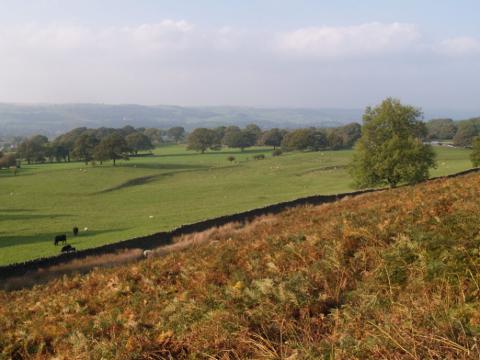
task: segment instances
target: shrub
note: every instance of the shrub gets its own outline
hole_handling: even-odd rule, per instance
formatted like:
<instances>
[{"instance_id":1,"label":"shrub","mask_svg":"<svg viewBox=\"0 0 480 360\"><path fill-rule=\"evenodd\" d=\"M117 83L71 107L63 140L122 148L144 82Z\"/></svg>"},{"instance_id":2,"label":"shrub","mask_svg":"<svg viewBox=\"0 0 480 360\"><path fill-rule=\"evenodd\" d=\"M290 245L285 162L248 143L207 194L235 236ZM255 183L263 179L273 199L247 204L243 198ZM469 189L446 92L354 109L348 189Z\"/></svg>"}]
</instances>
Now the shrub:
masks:
<instances>
[{"instance_id":1,"label":"shrub","mask_svg":"<svg viewBox=\"0 0 480 360\"><path fill-rule=\"evenodd\" d=\"M259 154L254 156L253 155L254 160L261 160L265 159L265 155L263 154Z\"/></svg>"},{"instance_id":2,"label":"shrub","mask_svg":"<svg viewBox=\"0 0 480 360\"><path fill-rule=\"evenodd\" d=\"M279 156L283 154L282 150L278 149L277 149L272 152L272 156L277 157L275 156Z\"/></svg>"},{"instance_id":3,"label":"shrub","mask_svg":"<svg viewBox=\"0 0 480 360\"><path fill-rule=\"evenodd\" d=\"M235 161L236 158L233 156L228 156L227 159L230 163L231 162Z\"/></svg>"}]
</instances>

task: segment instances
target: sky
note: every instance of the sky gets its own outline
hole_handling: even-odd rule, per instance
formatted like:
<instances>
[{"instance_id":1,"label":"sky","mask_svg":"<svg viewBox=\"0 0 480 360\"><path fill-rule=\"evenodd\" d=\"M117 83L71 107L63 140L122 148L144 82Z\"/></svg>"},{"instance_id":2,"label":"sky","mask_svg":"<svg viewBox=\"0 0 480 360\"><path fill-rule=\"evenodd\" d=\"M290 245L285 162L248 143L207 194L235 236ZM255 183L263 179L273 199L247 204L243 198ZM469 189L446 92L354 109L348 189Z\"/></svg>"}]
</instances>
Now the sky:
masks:
<instances>
[{"instance_id":1,"label":"sky","mask_svg":"<svg viewBox=\"0 0 480 360\"><path fill-rule=\"evenodd\" d=\"M409 104L431 109L480 110L479 94L480 74L480 1L476 0L341 0L335 1L315 0L190 0L0 0L0 102L29 103L91 103L199 106L228 105L270 107L361 108L376 104L386 97L396 97Z\"/></svg>"}]
</instances>

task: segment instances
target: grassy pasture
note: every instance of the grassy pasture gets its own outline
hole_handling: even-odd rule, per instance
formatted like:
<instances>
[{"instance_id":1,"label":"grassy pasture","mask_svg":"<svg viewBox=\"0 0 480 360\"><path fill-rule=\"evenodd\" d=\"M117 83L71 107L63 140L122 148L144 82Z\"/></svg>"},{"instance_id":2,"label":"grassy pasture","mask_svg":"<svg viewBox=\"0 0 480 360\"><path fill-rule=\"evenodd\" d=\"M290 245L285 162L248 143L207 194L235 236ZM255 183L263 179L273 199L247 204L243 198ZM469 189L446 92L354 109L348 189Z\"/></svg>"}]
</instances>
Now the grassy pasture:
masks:
<instances>
[{"instance_id":1,"label":"grassy pasture","mask_svg":"<svg viewBox=\"0 0 480 360\"><path fill-rule=\"evenodd\" d=\"M253 148L242 152L230 149L202 154L188 152L181 146L171 146L155 149L155 156L130 159L113 167L110 163L94 167L79 163L34 165L26 166L15 176L5 171L0 172L0 265L56 254L60 250L51 243L54 235L70 231L74 225L82 230L77 238L70 237L70 243L78 249L88 248L173 228L182 224L310 195L338 193L352 190L350 186L351 181L345 168L352 155L352 151L329 151L313 153L288 153L278 157L272 157L270 148ZM467 150L437 147L438 159L438 168L432 171L432 176L444 175L467 169L471 166ZM255 154L266 154L266 160L252 160ZM226 158L232 154L237 160L231 164Z\"/></svg>"}]
</instances>

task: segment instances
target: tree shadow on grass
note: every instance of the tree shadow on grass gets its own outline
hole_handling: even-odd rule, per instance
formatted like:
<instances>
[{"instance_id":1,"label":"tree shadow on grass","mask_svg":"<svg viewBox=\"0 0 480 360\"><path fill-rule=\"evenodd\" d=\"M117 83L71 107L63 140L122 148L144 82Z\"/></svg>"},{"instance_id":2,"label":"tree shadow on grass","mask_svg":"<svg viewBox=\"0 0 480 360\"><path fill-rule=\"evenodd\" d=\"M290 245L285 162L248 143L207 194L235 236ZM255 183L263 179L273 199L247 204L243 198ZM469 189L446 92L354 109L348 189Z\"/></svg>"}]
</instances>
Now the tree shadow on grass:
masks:
<instances>
[{"instance_id":1,"label":"tree shadow on grass","mask_svg":"<svg viewBox=\"0 0 480 360\"><path fill-rule=\"evenodd\" d=\"M222 170L232 168L236 168L236 165L231 165L227 166L211 167L205 166L199 167L195 169L183 169L183 170L167 172L158 174L139 177L128 180L116 186L99 191L91 194L92 195L96 195L108 193L124 189L131 187L144 185L155 181L165 177L173 176L177 174L187 173L192 172L202 172L209 171Z\"/></svg>"},{"instance_id":2,"label":"tree shadow on grass","mask_svg":"<svg viewBox=\"0 0 480 360\"><path fill-rule=\"evenodd\" d=\"M162 174L160 175L152 175L140 177L132 179L129 180L116 186L103 190L93 194L94 195L107 193L135 186L140 186L152 182L158 178L162 176L165 176L169 174Z\"/></svg>"},{"instance_id":3,"label":"tree shadow on grass","mask_svg":"<svg viewBox=\"0 0 480 360\"><path fill-rule=\"evenodd\" d=\"M14 236L10 235L0 235L0 248L22 245L33 244L37 244L43 246L47 244L51 244L52 248L58 248L59 253L62 246L54 246L54 239L56 235L67 234L67 243L68 243L74 246L79 243L81 243L82 238L85 238L113 232L117 232L127 230L127 228L118 228L120 229L104 230L89 230L86 232L80 232L77 236L73 236L71 232L60 231L53 233L46 233L23 236L23 235Z\"/></svg>"},{"instance_id":4,"label":"tree shadow on grass","mask_svg":"<svg viewBox=\"0 0 480 360\"><path fill-rule=\"evenodd\" d=\"M111 192L120 190L131 187L144 185L155 181L161 178L183 173L201 171L206 171L210 169L210 167L204 166L205 167L200 167L196 169L186 169L182 170L163 173L158 174L139 177L126 181L118 185L92 194L93 195L103 194Z\"/></svg>"}]
</instances>

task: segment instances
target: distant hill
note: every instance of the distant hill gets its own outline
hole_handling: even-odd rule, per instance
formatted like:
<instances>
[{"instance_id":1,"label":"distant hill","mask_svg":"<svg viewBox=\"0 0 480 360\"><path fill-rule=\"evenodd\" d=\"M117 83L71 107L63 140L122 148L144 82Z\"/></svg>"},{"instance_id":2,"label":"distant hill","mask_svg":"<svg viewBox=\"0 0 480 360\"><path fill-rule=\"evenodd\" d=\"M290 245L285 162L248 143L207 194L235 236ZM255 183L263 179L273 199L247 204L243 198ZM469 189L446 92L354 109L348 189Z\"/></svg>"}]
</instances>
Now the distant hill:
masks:
<instances>
[{"instance_id":1,"label":"distant hill","mask_svg":"<svg viewBox=\"0 0 480 360\"><path fill-rule=\"evenodd\" d=\"M333 127L352 122L361 122L364 109L344 109L326 108L322 109L304 108L270 108L227 106L193 107L169 106L147 106L130 104L122 105L92 104L0 104L0 136L43 134L52 137L68 131L77 127L120 127L125 126L167 128L174 126L183 126L188 130L198 127L211 127L234 124L240 126L255 123L264 129L274 127L289 128L314 126L319 127ZM443 110L425 110L424 120L441 117L446 117L458 120L471 118L477 116L480 112Z\"/></svg>"},{"instance_id":2,"label":"distant hill","mask_svg":"<svg viewBox=\"0 0 480 360\"><path fill-rule=\"evenodd\" d=\"M120 127L128 124L137 127L150 127L167 128L179 125L189 129L201 126L206 127L235 124L241 126L254 122L263 128L280 127L289 128L303 126L314 126L321 127L336 126L351 122L360 120L363 111L359 109L293 109L271 108L236 107L225 106L211 107L148 106L134 105L73 104L57 105L32 105L0 104L0 134L7 135L30 135L36 133L54 136L80 126L93 127Z\"/></svg>"}]
</instances>

